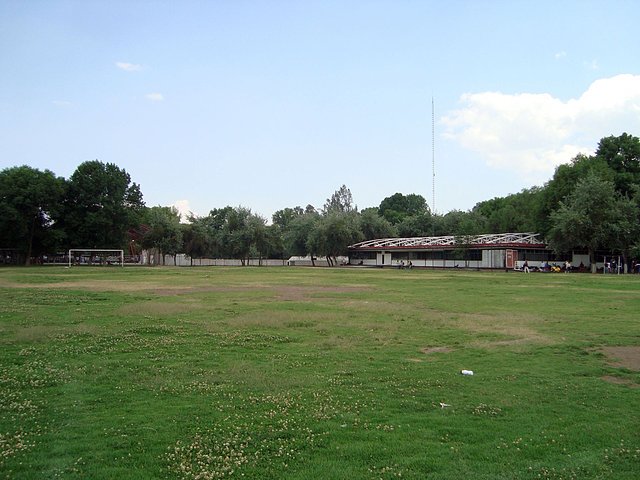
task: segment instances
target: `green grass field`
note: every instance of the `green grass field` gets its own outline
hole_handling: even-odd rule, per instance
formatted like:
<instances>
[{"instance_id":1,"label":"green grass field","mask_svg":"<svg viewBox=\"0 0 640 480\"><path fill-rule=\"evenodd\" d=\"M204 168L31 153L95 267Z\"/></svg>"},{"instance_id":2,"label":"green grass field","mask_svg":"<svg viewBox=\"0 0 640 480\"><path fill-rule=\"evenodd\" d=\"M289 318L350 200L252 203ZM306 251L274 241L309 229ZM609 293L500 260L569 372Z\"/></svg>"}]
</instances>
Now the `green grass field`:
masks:
<instances>
[{"instance_id":1,"label":"green grass field","mask_svg":"<svg viewBox=\"0 0 640 480\"><path fill-rule=\"evenodd\" d=\"M0 479L216 479L220 478L285 479L640 479L640 276L536 274L375 269L280 268L43 268L0 269ZM474 376L461 376L460 369L474 370Z\"/></svg>"}]
</instances>

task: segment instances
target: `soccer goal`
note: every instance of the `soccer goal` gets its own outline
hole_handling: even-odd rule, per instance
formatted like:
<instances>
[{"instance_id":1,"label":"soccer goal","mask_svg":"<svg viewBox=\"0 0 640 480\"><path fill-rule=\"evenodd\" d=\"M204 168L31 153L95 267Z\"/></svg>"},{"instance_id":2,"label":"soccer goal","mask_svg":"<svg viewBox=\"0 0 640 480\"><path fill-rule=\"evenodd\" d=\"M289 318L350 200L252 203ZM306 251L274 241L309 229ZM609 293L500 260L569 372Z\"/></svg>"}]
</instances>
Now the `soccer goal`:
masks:
<instances>
[{"instance_id":1,"label":"soccer goal","mask_svg":"<svg viewBox=\"0 0 640 480\"><path fill-rule=\"evenodd\" d=\"M76 265L92 266L93 265L115 265L124 266L124 250L120 249L71 249L68 251L69 267Z\"/></svg>"}]
</instances>

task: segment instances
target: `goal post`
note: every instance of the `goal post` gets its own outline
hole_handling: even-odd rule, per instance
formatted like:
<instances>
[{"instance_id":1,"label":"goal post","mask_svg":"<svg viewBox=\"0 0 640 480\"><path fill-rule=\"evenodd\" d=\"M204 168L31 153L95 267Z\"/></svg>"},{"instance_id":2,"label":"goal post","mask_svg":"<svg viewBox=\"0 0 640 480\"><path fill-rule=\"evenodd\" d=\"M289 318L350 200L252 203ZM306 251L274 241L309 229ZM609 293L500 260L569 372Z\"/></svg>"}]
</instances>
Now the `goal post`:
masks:
<instances>
[{"instance_id":1,"label":"goal post","mask_svg":"<svg viewBox=\"0 0 640 480\"><path fill-rule=\"evenodd\" d=\"M68 253L69 267L75 264L78 265L110 264L116 264L123 267L124 265L124 250L120 249L69 249Z\"/></svg>"}]
</instances>

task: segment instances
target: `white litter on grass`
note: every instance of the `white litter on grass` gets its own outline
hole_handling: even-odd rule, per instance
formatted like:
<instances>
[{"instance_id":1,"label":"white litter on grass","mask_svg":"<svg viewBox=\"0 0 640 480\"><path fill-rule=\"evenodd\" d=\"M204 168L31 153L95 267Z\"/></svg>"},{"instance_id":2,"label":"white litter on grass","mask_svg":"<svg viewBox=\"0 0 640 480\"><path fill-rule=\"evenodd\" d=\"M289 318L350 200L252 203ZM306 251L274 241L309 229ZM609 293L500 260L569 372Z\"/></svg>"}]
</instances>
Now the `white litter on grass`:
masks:
<instances>
[{"instance_id":1,"label":"white litter on grass","mask_svg":"<svg viewBox=\"0 0 640 480\"><path fill-rule=\"evenodd\" d=\"M451 405L449 404L445 404L447 403L440 402L441 409L442 408L451 407Z\"/></svg>"},{"instance_id":2,"label":"white litter on grass","mask_svg":"<svg viewBox=\"0 0 640 480\"><path fill-rule=\"evenodd\" d=\"M460 374L461 373L463 375L470 375L470 376L474 375L474 372L470 370L461 370Z\"/></svg>"}]
</instances>

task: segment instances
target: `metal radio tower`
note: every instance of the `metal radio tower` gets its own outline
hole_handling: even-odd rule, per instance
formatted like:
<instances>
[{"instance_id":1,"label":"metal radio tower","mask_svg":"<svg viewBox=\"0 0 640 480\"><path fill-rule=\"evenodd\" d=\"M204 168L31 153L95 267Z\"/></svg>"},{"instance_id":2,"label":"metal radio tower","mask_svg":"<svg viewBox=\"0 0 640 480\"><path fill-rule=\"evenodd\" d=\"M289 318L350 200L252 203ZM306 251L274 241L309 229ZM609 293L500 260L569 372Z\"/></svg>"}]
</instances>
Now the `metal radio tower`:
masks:
<instances>
[{"instance_id":1,"label":"metal radio tower","mask_svg":"<svg viewBox=\"0 0 640 480\"><path fill-rule=\"evenodd\" d=\"M436 175L435 170L435 122L434 103L434 99L432 96L432 213L434 214L436 213L435 192L435 179Z\"/></svg>"}]
</instances>

